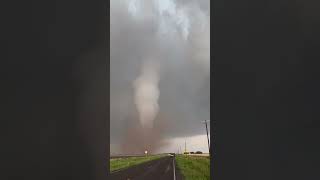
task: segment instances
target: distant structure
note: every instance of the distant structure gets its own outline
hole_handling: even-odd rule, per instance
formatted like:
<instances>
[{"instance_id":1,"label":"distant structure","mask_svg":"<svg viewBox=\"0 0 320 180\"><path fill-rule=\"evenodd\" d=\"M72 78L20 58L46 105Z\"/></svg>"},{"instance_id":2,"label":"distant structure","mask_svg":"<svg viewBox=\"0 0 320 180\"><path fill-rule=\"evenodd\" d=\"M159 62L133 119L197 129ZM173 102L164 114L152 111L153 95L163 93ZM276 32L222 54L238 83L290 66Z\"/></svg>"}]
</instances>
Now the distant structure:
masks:
<instances>
[{"instance_id":1,"label":"distant structure","mask_svg":"<svg viewBox=\"0 0 320 180\"><path fill-rule=\"evenodd\" d=\"M186 139L185 142L185 147L183 155L184 154L189 154L189 152L187 152L186 143Z\"/></svg>"}]
</instances>

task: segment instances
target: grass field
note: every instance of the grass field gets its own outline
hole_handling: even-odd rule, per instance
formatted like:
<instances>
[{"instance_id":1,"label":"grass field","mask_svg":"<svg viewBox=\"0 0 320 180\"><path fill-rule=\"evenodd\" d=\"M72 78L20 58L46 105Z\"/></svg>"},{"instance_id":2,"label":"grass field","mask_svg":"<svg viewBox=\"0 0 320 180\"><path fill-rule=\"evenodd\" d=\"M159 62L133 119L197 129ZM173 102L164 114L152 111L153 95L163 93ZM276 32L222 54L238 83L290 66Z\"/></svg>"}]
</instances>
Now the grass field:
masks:
<instances>
[{"instance_id":1,"label":"grass field","mask_svg":"<svg viewBox=\"0 0 320 180\"><path fill-rule=\"evenodd\" d=\"M186 180L209 180L210 178L210 161L209 157L186 156L184 155L177 155L176 158L176 163L178 167L178 168Z\"/></svg>"},{"instance_id":2,"label":"grass field","mask_svg":"<svg viewBox=\"0 0 320 180\"><path fill-rule=\"evenodd\" d=\"M149 155L151 156L141 157L132 157L122 158L110 159L110 172L121 169L129 167L134 165L141 164L141 163L153 160L163 157L165 155Z\"/></svg>"}]
</instances>

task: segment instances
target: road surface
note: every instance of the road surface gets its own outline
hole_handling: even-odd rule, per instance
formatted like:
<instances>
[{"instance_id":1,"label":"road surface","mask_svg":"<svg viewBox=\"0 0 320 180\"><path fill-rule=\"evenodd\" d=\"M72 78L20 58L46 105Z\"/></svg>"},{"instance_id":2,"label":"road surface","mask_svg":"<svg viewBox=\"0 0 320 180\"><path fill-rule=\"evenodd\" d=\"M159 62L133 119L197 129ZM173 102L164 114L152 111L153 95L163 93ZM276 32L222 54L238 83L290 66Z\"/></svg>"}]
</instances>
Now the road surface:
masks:
<instances>
[{"instance_id":1,"label":"road surface","mask_svg":"<svg viewBox=\"0 0 320 180\"><path fill-rule=\"evenodd\" d=\"M145 155L113 155L115 156L111 156L110 159L122 158L133 157L145 157Z\"/></svg>"},{"instance_id":2,"label":"road surface","mask_svg":"<svg viewBox=\"0 0 320 180\"><path fill-rule=\"evenodd\" d=\"M115 180L181 180L181 174L177 171L176 167L176 163L174 159L174 157L168 156L155 160L147 162L122 170L116 171L111 173L110 179Z\"/></svg>"}]
</instances>

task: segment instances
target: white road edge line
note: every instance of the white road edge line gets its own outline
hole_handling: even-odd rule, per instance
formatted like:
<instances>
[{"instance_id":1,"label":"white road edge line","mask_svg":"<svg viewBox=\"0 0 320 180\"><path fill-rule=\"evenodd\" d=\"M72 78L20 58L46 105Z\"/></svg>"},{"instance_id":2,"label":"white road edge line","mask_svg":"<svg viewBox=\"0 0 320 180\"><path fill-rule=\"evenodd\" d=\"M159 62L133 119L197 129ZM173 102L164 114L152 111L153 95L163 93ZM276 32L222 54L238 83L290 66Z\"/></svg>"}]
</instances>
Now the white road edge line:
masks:
<instances>
[{"instance_id":1,"label":"white road edge line","mask_svg":"<svg viewBox=\"0 0 320 180\"><path fill-rule=\"evenodd\" d=\"M174 156L173 158L173 168L174 176L174 180L176 180L175 167L175 162L174 164L175 158Z\"/></svg>"}]
</instances>

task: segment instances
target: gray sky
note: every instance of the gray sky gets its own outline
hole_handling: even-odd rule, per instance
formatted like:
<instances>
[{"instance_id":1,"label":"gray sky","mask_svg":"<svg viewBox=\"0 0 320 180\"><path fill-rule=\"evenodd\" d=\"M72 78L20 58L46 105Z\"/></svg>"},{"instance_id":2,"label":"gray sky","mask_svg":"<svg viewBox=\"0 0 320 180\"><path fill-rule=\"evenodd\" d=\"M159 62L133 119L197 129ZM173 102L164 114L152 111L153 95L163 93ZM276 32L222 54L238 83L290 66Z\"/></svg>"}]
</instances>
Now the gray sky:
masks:
<instances>
[{"instance_id":1,"label":"gray sky","mask_svg":"<svg viewBox=\"0 0 320 180\"><path fill-rule=\"evenodd\" d=\"M111 153L124 153L122 144L130 142L132 147L140 143L139 136L133 137L140 132L141 124L146 121L151 122L152 130L156 135L153 140L159 142L153 151L174 151L179 145L184 146L184 140L187 136L187 144L193 142L195 150L207 151L207 143L205 138L205 130L202 121L210 118L210 33L209 0L111 0L110 5L110 54L111 58L110 79L110 96L111 100L110 107L111 115L110 128ZM141 86L150 87L148 91L134 85L138 78ZM152 64L149 69L154 78L142 68ZM142 94L149 94L148 98L137 95ZM125 149L129 153L131 147Z\"/></svg>"}]
</instances>

